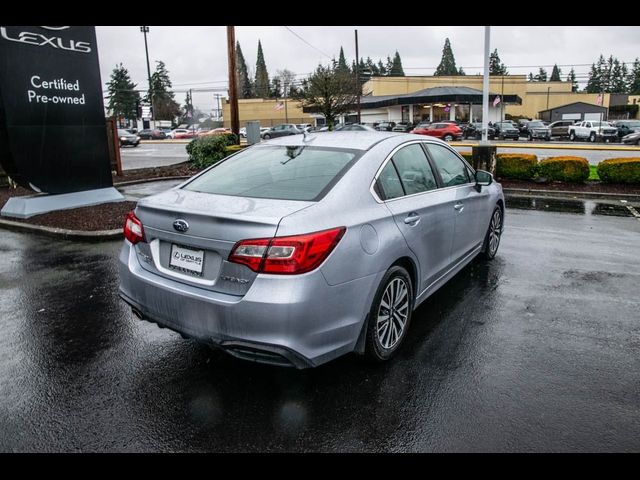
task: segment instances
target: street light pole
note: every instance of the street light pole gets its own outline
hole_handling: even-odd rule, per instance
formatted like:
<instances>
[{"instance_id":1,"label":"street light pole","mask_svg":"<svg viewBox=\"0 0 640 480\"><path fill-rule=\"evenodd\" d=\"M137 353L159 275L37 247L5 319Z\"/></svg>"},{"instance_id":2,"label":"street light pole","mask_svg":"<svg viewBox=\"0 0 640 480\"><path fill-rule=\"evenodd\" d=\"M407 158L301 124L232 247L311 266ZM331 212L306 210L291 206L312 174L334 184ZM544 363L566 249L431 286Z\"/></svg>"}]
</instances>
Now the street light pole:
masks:
<instances>
[{"instance_id":1,"label":"street light pole","mask_svg":"<svg viewBox=\"0 0 640 480\"><path fill-rule=\"evenodd\" d=\"M359 59L358 36L358 32L356 28L355 33L355 41L356 63L356 77L357 99L357 123L360 124L361 122L361 105L360 107L361 88L359 74Z\"/></svg>"},{"instance_id":2,"label":"street light pole","mask_svg":"<svg viewBox=\"0 0 640 480\"><path fill-rule=\"evenodd\" d=\"M484 65L483 88L483 101L482 110L483 114L482 123L482 134L481 145L488 145L488 128L489 106L489 68L490 46L490 26L485 26L485 52Z\"/></svg>"},{"instance_id":3,"label":"street light pole","mask_svg":"<svg viewBox=\"0 0 640 480\"><path fill-rule=\"evenodd\" d=\"M148 48L147 35L149 31L149 26L141 26L140 30L144 35L146 59L148 73L149 95L149 99L151 107L152 119L155 128L155 110L153 107L153 94L152 89L150 68Z\"/></svg>"},{"instance_id":4,"label":"street light pole","mask_svg":"<svg viewBox=\"0 0 640 480\"><path fill-rule=\"evenodd\" d=\"M287 92L288 82L284 82L284 96L285 116L285 123L289 123L288 116L287 95Z\"/></svg>"}]
</instances>

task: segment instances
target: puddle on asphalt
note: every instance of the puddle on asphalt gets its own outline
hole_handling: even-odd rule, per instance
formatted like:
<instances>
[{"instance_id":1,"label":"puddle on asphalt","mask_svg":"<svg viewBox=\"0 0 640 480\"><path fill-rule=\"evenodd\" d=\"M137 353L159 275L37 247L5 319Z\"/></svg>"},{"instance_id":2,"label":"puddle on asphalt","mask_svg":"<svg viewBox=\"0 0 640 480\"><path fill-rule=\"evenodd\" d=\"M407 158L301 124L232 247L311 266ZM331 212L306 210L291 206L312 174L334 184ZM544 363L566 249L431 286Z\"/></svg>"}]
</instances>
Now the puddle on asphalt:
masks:
<instances>
[{"instance_id":1,"label":"puddle on asphalt","mask_svg":"<svg viewBox=\"0 0 640 480\"><path fill-rule=\"evenodd\" d=\"M512 196L506 195L507 208L556 212L579 214L586 215L586 214L595 215L626 217L634 217L625 204L604 203L592 200L562 199L540 197L518 196Z\"/></svg>"}]
</instances>

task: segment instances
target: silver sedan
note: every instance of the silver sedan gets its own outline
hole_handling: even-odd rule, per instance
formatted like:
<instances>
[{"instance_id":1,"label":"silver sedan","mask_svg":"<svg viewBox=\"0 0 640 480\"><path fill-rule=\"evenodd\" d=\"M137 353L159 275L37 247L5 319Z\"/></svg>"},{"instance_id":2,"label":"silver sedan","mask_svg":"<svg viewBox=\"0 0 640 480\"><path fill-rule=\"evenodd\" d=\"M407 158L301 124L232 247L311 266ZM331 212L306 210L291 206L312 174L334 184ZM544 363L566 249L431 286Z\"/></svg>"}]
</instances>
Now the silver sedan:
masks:
<instances>
[{"instance_id":1,"label":"silver sedan","mask_svg":"<svg viewBox=\"0 0 640 480\"><path fill-rule=\"evenodd\" d=\"M413 310L479 254L490 260L496 255L504 223L504 199L501 187L488 172L476 171L453 149L435 138L401 133L364 131L298 135L260 143L225 159L171 190L141 200L126 219L124 244L120 256L120 295L137 316L216 347L243 359L301 368L316 366L352 351L376 361L388 360L397 352L407 335Z\"/></svg>"}]
</instances>

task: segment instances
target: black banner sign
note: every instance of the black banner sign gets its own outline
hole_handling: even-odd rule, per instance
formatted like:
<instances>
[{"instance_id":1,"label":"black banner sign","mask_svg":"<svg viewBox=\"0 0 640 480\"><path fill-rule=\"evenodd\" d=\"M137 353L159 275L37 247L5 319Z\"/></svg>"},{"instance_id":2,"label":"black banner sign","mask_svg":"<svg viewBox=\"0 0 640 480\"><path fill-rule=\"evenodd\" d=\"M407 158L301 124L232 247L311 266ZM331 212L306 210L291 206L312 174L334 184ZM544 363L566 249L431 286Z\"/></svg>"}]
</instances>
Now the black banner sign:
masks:
<instances>
[{"instance_id":1,"label":"black banner sign","mask_svg":"<svg viewBox=\"0 0 640 480\"><path fill-rule=\"evenodd\" d=\"M93 26L0 26L0 163L9 176L23 186L49 193L64 193L110 187L112 186L95 30Z\"/></svg>"}]
</instances>

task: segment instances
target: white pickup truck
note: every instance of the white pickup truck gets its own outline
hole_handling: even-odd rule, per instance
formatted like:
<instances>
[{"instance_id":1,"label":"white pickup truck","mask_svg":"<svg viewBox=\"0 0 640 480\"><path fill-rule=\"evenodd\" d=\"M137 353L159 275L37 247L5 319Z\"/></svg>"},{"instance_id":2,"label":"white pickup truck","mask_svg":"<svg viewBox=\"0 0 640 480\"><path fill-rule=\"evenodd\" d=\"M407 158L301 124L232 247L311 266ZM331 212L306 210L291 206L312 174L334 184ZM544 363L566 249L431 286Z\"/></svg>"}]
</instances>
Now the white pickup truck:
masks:
<instances>
[{"instance_id":1,"label":"white pickup truck","mask_svg":"<svg viewBox=\"0 0 640 480\"><path fill-rule=\"evenodd\" d=\"M569 138L571 141L575 141L579 139L584 139L595 143L597 140L612 141L617 141L617 128L607 122L595 121L584 121L569 127L568 132Z\"/></svg>"}]
</instances>

